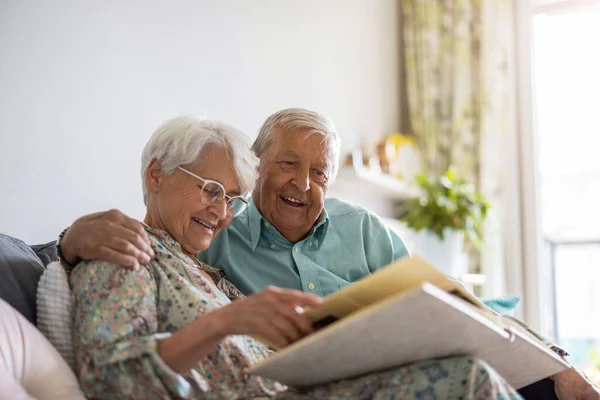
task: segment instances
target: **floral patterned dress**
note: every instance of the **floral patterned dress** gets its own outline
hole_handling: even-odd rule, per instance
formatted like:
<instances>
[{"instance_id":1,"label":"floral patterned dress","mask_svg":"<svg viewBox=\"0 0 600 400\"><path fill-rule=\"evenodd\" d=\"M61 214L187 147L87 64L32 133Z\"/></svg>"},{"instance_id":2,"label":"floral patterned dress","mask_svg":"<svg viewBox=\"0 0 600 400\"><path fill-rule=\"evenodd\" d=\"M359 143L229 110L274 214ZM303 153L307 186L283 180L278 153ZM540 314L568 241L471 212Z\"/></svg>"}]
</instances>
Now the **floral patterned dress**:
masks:
<instances>
[{"instance_id":1,"label":"floral patterned dress","mask_svg":"<svg viewBox=\"0 0 600 400\"><path fill-rule=\"evenodd\" d=\"M251 337L240 335L226 337L187 375L180 375L168 367L157 352L157 342L214 309L225 306L235 299L243 296L219 271L206 265L198 266L172 237L164 231L148 229L156 258L147 265L131 270L102 261L93 261L80 264L71 275L75 310L74 333L77 373L82 389L88 398L125 399L252 399L274 397L278 399L501 399L521 399L485 362L470 358L453 358L425 361L404 366L385 372L325 385L302 392L291 389L279 383L247 374L248 367L272 354L271 350ZM208 273L217 284L200 274L199 267Z\"/></svg>"}]
</instances>

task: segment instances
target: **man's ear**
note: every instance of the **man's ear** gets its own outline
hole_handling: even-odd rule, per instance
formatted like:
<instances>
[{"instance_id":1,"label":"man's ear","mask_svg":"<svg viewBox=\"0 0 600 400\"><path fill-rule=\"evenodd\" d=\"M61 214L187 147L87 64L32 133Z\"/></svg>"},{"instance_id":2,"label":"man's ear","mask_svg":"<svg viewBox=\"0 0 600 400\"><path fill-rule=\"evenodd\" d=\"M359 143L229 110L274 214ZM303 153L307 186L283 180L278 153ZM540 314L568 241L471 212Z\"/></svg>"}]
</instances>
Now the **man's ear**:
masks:
<instances>
[{"instance_id":1,"label":"man's ear","mask_svg":"<svg viewBox=\"0 0 600 400\"><path fill-rule=\"evenodd\" d=\"M153 159L150 163L148 168L146 172L146 186L150 192L157 192L164 176L164 173L162 169L160 164L157 159Z\"/></svg>"}]
</instances>

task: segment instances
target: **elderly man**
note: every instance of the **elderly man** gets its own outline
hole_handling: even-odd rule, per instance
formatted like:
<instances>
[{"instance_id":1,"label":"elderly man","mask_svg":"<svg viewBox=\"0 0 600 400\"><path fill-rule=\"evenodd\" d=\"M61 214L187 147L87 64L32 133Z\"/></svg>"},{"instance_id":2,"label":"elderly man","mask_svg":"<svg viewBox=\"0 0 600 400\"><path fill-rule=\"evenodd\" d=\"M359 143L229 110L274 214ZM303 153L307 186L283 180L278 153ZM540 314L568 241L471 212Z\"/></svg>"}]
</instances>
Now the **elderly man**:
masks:
<instances>
[{"instance_id":1,"label":"elderly man","mask_svg":"<svg viewBox=\"0 0 600 400\"><path fill-rule=\"evenodd\" d=\"M270 285L294 289L325 296L407 254L407 249L401 240L383 224L377 216L363 209L335 199L325 199L328 187L335 179L339 164L340 139L331 120L315 112L302 109L287 109L275 113L265 121L253 146L253 150L260 159L258 180L249 207L216 237L208 249L199 254L198 258L224 271L228 278L245 294L255 293ZM74 264L83 259L103 259L124 265L135 266L138 262L147 263L153 256L146 234L138 222L114 210L80 218L60 236L59 249L63 264ZM597 399L599 393L579 374L572 370L555 375L555 389L560 399ZM534 395L527 393L526 398L550 398L540 392L546 380L529 388Z\"/></svg>"}]
</instances>

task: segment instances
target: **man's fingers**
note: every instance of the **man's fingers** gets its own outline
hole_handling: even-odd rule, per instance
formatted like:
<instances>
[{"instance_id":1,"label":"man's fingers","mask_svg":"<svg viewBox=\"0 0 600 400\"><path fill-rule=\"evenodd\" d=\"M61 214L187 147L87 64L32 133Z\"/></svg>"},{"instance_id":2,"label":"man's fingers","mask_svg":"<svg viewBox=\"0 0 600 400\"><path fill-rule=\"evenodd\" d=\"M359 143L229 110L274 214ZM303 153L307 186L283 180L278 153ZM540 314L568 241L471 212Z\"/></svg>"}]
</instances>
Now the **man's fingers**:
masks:
<instances>
[{"instance_id":1,"label":"man's fingers","mask_svg":"<svg viewBox=\"0 0 600 400\"><path fill-rule=\"evenodd\" d=\"M95 258L107 261L112 263L130 268L134 268L137 267L138 263L137 259L135 257L118 252L105 246L101 246L98 250L98 256Z\"/></svg>"},{"instance_id":2,"label":"man's fingers","mask_svg":"<svg viewBox=\"0 0 600 400\"><path fill-rule=\"evenodd\" d=\"M121 226L128 229L137 235L141 239L141 243L143 246L142 250L144 251L152 257L154 257L153 251L151 247L151 243L147 233L142 224L138 221L132 218L122 215L124 217L120 223Z\"/></svg>"},{"instance_id":3,"label":"man's fingers","mask_svg":"<svg viewBox=\"0 0 600 400\"><path fill-rule=\"evenodd\" d=\"M154 256L154 252L142 236L135 232L125 227L121 226L113 226L113 232L111 232L111 237L121 238L125 240L136 247L141 254L137 255L139 261L144 264L150 261Z\"/></svg>"},{"instance_id":4,"label":"man's fingers","mask_svg":"<svg viewBox=\"0 0 600 400\"><path fill-rule=\"evenodd\" d=\"M111 236L108 241L108 247L115 251L125 255L134 257L137 260L144 264L148 263L150 261L150 257L145 253L139 249L133 244L127 240L116 236Z\"/></svg>"},{"instance_id":5,"label":"man's fingers","mask_svg":"<svg viewBox=\"0 0 600 400\"><path fill-rule=\"evenodd\" d=\"M113 209L106 212L101 216L97 217L100 219L105 219L113 223L118 226L123 227L131 231L141 237L143 244L140 248L140 250L146 252L150 257L154 257L154 253L151 247L150 241L147 233L142 224L137 220L129 217L120 211L115 209Z\"/></svg>"}]
</instances>

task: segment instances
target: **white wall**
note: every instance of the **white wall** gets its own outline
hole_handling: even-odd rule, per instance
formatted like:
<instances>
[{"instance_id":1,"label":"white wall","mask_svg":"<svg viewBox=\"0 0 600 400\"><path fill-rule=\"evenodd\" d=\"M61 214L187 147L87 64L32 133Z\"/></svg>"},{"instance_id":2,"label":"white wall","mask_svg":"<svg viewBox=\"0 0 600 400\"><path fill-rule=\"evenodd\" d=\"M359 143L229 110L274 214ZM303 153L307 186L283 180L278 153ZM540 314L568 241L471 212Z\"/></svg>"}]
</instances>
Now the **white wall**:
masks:
<instances>
[{"instance_id":1,"label":"white wall","mask_svg":"<svg viewBox=\"0 0 600 400\"><path fill-rule=\"evenodd\" d=\"M53 240L62 228L82 214L117 207L136 217L143 217L139 172L140 153L148 137L162 121L179 114L192 112L227 121L254 137L263 119L278 109L295 106L315 109L332 117L342 135L344 152L369 139L400 127L399 21L397 0L323 0L119 1L26 1L0 0L0 231L34 243Z\"/></svg>"}]
</instances>

